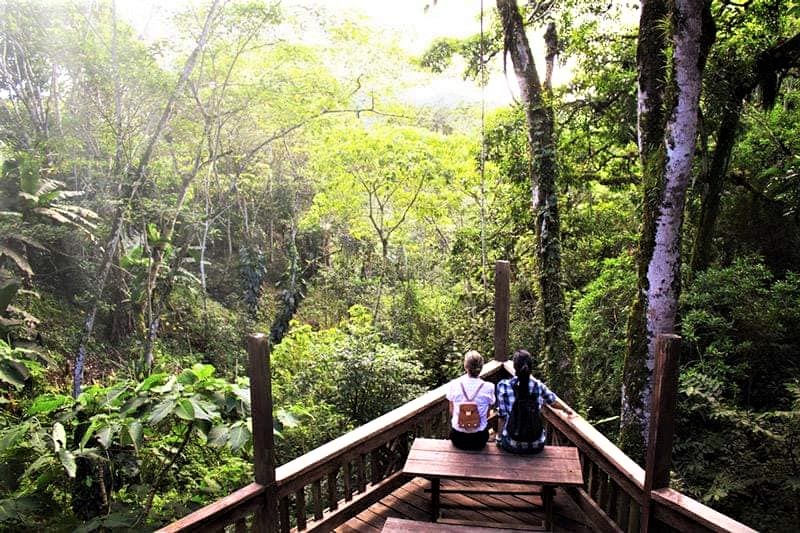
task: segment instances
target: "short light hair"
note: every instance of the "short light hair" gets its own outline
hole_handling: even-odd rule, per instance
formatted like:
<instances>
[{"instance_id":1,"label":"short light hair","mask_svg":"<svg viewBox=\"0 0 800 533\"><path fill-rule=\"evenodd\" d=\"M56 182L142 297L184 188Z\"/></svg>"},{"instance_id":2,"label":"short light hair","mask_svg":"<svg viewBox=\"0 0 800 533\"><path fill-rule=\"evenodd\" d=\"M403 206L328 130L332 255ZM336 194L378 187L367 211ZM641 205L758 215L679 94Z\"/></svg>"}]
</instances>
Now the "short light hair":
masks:
<instances>
[{"instance_id":1,"label":"short light hair","mask_svg":"<svg viewBox=\"0 0 800 533\"><path fill-rule=\"evenodd\" d=\"M471 377L477 377L479 376L483 366L483 357L477 350L469 350L464 357L464 368Z\"/></svg>"}]
</instances>

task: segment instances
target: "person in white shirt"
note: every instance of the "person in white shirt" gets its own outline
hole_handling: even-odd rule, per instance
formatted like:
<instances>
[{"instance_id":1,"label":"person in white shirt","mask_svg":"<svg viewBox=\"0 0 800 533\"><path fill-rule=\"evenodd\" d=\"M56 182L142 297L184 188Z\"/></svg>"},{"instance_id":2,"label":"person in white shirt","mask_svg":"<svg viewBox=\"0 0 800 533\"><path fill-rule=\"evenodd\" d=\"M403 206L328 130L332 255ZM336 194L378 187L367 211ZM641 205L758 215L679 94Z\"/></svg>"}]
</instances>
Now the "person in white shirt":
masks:
<instances>
[{"instance_id":1,"label":"person in white shirt","mask_svg":"<svg viewBox=\"0 0 800 533\"><path fill-rule=\"evenodd\" d=\"M472 350L465 354L464 363L465 375L451 382L450 387L446 396L449 401L451 417L451 428L450 439L457 448L468 450L480 450L486 445L489 436L488 427L488 413L490 408L495 402L495 388L492 383L486 382L479 377L483 364L483 358L479 352Z\"/></svg>"}]
</instances>

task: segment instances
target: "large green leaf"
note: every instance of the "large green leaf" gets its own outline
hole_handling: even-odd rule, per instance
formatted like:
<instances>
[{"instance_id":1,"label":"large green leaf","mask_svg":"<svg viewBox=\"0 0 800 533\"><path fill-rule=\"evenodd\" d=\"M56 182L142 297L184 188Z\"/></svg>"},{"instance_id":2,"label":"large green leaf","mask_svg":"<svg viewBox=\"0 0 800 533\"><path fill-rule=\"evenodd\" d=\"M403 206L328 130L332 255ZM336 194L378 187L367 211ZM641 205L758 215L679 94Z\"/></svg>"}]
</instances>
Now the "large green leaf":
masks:
<instances>
[{"instance_id":1,"label":"large green leaf","mask_svg":"<svg viewBox=\"0 0 800 533\"><path fill-rule=\"evenodd\" d=\"M129 441L138 450L142 443L143 439L143 426L141 422L137 420L135 420L126 427L124 435L126 436L124 440L125 444Z\"/></svg>"},{"instance_id":2,"label":"large green leaf","mask_svg":"<svg viewBox=\"0 0 800 533\"><path fill-rule=\"evenodd\" d=\"M228 436L229 428L227 425L220 425L213 427L208 436L208 442L211 446L216 448L220 448L224 446L228 440Z\"/></svg>"},{"instance_id":3,"label":"large green leaf","mask_svg":"<svg viewBox=\"0 0 800 533\"><path fill-rule=\"evenodd\" d=\"M18 389L22 389L25 385L30 376L28 369L21 362L11 359L0 360L0 380L12 385Z\"/></svg>"},{"instance_id":4,"label":"large green leaf","mask_svg":"<svg viewBox=\"0 0 800 533\"><path fill-rule=\"evenodd\" d=\"M244 423L239 422L231 426L229 434L228 443L232 451L236 451L248 442L252 434Z\"/></svg>"},{"instance_id":5,"label":"large green leaf","mask_svg":"<svg viewBox=\"0 0 800 533\"><path fill-rule=\"evenodd\" d=\"M207 401L196 395L189 400L194 410L194 418L202 420L211 420L219 417L219 413L215 405Z\"/></svg>"},{"instance_id":6,"label":"large green leaf","mask_svg":"<svg viewBox=\"0 0 800 533\"><path fill-rule=\"evenodd\" d=\"M174 387L177 380L176 376L171 376L168 381L164 384L159 386L152 386L150 390L155 393L158 394L166 393L172 391Z\"/></svg>"},{"instance_id":7,"label":"large green leaf","mask_svg":"<svg viewBox=\"0 0 800 533\"><path fill-rule=\"evenodd\" d=\"M182 419L189 421L195 420L195 412L192 404L190 400L185 398L178 401L174 411L177 416Z\"/></svg>"},{"instance_id":8,"label":"large green leaf","mask_svg":"<svg viewBox=\"0 0 800 533\"><path fill-rule=\"evenodd\" d=\"M175 400L172 398L166 398L155 407L151 413L148 419L150 423L154 424L158 423L171 413L175 407Z\"/></svg>"},{"instance_id":9,"label":"large green leaf","mask_svg":"<svg viewBox=\"0 0 800 533\"><path fill-rule=\"evenodd\" d=\"M186 369L181 372L177 378L178 383L185 385L192 385L198 381L198 377L192 369Z\"/></svg>"},{"instance_id":10,"label":"large green leaf","mask_svg":"<svg viewBox=\"0 0 800 533\"><path fill-rule=\"evenodd\" d=\"M98 441L104 449L108 449L111 443L111 441L114 431L114 427L110 425L97 429L96 435Z\"/></svg>"},{"instance_id":11,"label":"large green leaf","mask_svg":"<svg viewBox=\"0 0 800 533\"><path fill-rule=\"evenodd\" d=\"M126 414L136 411L140 407L145 404L148 400L147 396L143 395L139 395L133 397L128 400L121 406L120 411L121 415L128 415Z\"/></svg>"},{"instance_id":12,"label":"large green leaf","mask_svg":"<svg viewBox=\"0 0 800 533\"><path fill-rule=\"evenodd\" d=\"M104 416L100 415L101 416L95 416L83 435L79 444L80 449L83 449L95 433L102 428L108 423Z\"/></svg>"},{"instance_id":13,"label":"large green leaf","mask_svg":"<svg viewBox=\"0 0 800 533\"><path fill-rule=\"evenodd\" d=\"M137 387L136 391L147 391L156 386L164 383L168 376L168 373L157 373L149 376L142 381Z\"/></svg>"},{"instance_id":14,"label":"large green leaf","mask_svg":"<svg viewBox=\"0 0 800 533\"><path fill-rule=\"evenodd\" d=\"M69 403L72 401L72 397L65 395L48 393L36 397L26 411L29 416L36 414L48 414Z\"/></svg>"},{"instance_id":15,"label":"large green leaf","mask_svg":"<svg viewBox=\"0 0 800 533\"><path fill-rule=\"evenodd\" d=\"M76 464L74 456L67 448L63 448L58 451L59 459L66 470L70 478L74 478L76 474Z\"/></svg>"}]
</instances>

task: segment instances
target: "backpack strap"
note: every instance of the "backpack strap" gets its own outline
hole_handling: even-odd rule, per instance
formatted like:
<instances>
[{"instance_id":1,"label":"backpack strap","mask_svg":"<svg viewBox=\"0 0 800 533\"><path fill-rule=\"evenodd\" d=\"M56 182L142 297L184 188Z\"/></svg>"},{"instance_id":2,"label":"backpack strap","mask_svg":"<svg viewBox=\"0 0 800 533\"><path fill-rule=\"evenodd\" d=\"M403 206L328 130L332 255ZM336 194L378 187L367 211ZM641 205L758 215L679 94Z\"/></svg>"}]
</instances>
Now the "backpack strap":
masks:
<instances>
[{"instance_id":1,"label":"backpack strap","mask_svg":"<svg viewBox=\"0 0 800 533\"><path fill-rule=\"evenodd\" d=\"M468 402L473 402L474 399L478 394L482 388L485 383L486 382L482 382L471 398L467 395L463 382L460 383L460 384L462 392L464 396Z\"/></svg>"}]
</instances>

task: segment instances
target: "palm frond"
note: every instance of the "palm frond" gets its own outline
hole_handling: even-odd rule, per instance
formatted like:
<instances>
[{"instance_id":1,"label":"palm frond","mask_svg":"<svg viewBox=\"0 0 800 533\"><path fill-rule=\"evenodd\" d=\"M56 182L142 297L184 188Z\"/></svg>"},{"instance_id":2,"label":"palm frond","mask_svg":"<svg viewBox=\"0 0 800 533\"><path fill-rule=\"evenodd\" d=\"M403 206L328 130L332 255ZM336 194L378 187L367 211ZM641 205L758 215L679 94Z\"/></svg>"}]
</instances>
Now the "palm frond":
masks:
<instances>
[{"instance_id":1,"label":"palm frond","mask_svg":"<svg viewBox=\"0 0 800 533\"><path fill-rule=\"evenodd\" d=\"M55 191L61 187L65 187L67 185L60 181L52 179L47 178L39 180L39 187L37 188L36 193L39 196L50 192Z\"/></svg>"},{"instance_id":2,"label":"palm frond","mask_svg":"<svg viewBox=\"0 0 800 533\"><path fill-rule=\"evenodd\" d=\"M38 204L39 200L39 196L22 191L19 191L18 194L21 198L28 200L34 203L34 204Z\"/></svg>"},{"instance_id":3,"label":"palm frond","mask_svg":"<svg viewBox=\"0 0 800 533\"><path fill-rule=\"evenodd\" d=\"M63 211L67 211L75 213L86 219L92 219L99 220L99 215L92 210L78 206L74 205L59 205L58 207Z\"/></svg>"},{"instance_id":4,"label":"palm frond","mask_svg":"<svg viewBox=\"0 0 800 533\"><path fill-rule=\"evenodd\" d=\"M5 256L10 258L22 272L29 276L33 276L33 271L29 263L24 257L14 250L4 245L0 244L0 257Z\"/></svg>"},{"instance_id":5,"label":"palm frond","mask_svg":"<svg viewBox=\"0 0 800 533\"><path fill-rule=\"evenodd\" d=\"M16 233L6 237L10 239L41 250L47 250L47 247L34 239L25 235Z\"/></svg>"}]
</instances>

